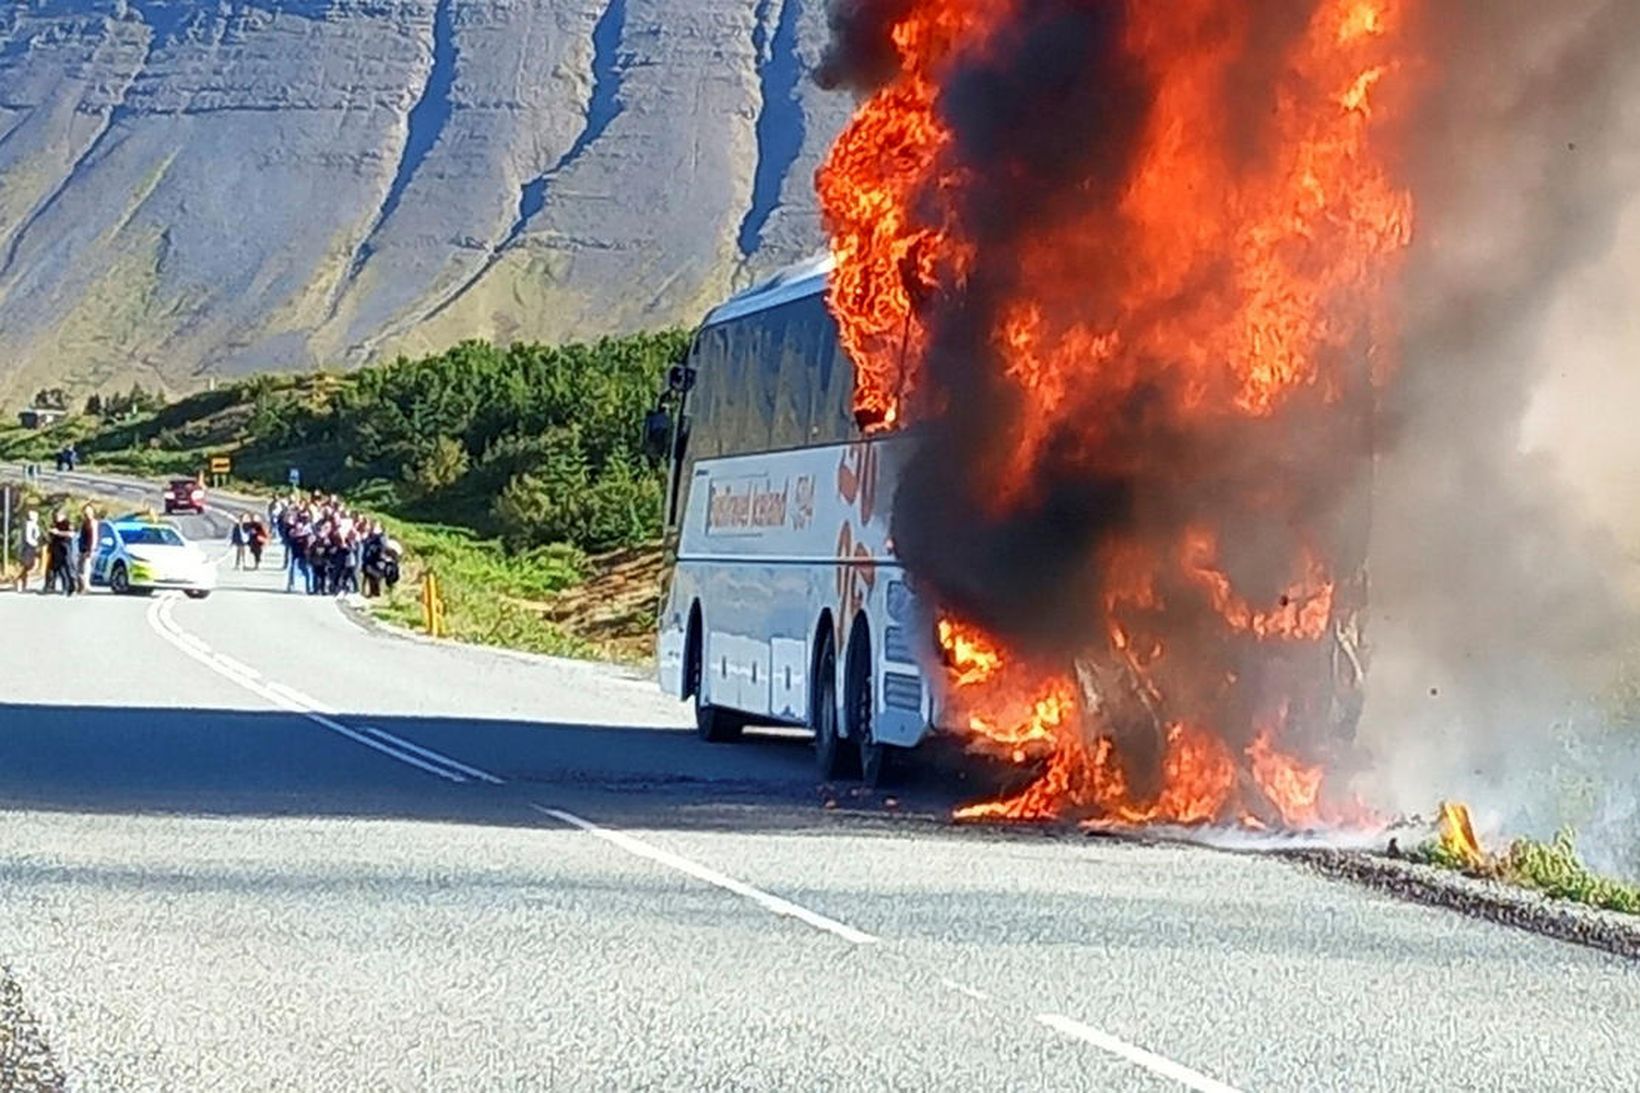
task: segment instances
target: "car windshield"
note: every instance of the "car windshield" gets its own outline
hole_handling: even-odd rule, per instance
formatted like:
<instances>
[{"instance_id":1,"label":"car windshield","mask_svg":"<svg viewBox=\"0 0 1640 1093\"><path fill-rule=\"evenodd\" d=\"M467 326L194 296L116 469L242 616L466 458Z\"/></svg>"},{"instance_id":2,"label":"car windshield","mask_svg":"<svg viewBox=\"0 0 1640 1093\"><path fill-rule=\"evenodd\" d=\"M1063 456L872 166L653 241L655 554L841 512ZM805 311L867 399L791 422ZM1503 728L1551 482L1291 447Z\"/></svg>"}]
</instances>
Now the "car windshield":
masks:
<instances>
[{"instance_id":1,"label":"car windshield","mask_svg":"<svg viewBox=\"0 0 1640 1093\"><path fill-rule=\"evenodd\" d=\"M184 541L174 529L160 525L121 529L121 539L128 546L184 546Z\"/></svg>"}]
</instances>

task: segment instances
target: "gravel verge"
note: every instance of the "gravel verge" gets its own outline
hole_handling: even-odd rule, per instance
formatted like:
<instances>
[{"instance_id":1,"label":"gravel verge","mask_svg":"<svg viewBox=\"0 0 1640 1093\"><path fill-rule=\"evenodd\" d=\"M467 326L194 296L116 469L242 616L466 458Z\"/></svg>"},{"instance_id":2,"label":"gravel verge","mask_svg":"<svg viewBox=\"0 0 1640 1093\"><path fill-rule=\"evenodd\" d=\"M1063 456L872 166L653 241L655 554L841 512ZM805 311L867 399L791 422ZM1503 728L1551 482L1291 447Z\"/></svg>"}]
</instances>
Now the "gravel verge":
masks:
<instances>
[{"instance_id":1,"label":"gravel verge","mask_svg":"<svg viewBox=\"0 0 1640 1093\"><path fill-rule=\"evenodd\" d=\"M22 1093L53 1093L65 1089L65 1080L41 1034L37 1021L25 1005L20 987L7 968L0 966L0 1089Z\"/></svg>"},{"instance_id":2,"label":"gravel verge","mask_svg":"<svg viewBox=\"0 0 1640 1093\"><path fill-rule=\"evenodd\" d=\"M1285 851L1288 857L1324 875L1357 883L1403 899L1457 912L1640 961L1640 917L1580 905L1500 882L1464 875L1444 868L1358 852L1323 849Z\"/></svg>"}]
</instances>

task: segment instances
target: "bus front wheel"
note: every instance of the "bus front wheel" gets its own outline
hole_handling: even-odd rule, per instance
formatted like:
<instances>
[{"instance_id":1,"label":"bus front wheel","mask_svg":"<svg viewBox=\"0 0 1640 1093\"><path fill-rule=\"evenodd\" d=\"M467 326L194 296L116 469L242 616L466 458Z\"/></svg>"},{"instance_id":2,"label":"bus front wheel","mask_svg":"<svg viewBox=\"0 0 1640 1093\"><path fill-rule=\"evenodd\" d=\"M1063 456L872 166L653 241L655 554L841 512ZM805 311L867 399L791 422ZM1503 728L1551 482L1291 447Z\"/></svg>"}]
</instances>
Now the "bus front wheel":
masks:
<instances>
[{"instance_id":1,"label":"bus front wheel","mask_svg":"<svg viewBox=\"0 0 1640 1093\"><path fill-rule=\"evenodd\" d=\"M700 645L698 640L693 642L689 660L689 684L693 694L695 719L698 737L711 743L733 742L741 737L745 721L737 714L708 704L704 698Z\"/></svg>"}]
</instances>

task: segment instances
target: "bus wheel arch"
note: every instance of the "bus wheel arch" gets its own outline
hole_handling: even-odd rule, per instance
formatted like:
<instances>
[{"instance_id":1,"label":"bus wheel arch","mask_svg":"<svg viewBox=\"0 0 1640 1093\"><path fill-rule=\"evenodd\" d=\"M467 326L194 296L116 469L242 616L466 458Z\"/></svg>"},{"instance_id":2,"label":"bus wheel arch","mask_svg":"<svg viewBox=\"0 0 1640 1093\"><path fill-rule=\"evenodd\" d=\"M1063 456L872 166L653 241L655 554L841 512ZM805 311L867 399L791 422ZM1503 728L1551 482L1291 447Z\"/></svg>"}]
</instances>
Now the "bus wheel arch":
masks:
<instances>
[{"instance_id":1,"label":"bus wheel arch","mask_svg":"<svg viewBox=\"0 0 1640 1093\"><path fill-rule=\"evenodd\" d=\"M702 615L698 598L691 605L684 649L684 669L682 675L682 692L678 698L687 699L699 696L703 683L703 667L704 659Z\"/></svg>"},{"instance_id":2,"label":"bus wheel arch","mask_svg":"<svg viewBox=\"0 0 1640 1093\"><path fill-rule=\"evenodd\" d=\"M684 697L692 696L697 734L702 739L710 743L724 743L736 741L741 738L746 722L744 716L738 712L709 704L704 697L704 632L698 600L692 607L686 647Z\"/></svg>"},{"instance_id":3,"label":"bus wheel arch","mask_svg":"<svg viewBox=\"0 0 1640 1093\"><path fill-rule=\"evenodd\" d=\"M875 787L882 777L886 756L884 746L876 739L873 727L875 718L874 667L871 627L864 611L856 615L849 632L843 681L843 728L857 755L860 777L867 787Z\"/></svg>"}]
</instances>

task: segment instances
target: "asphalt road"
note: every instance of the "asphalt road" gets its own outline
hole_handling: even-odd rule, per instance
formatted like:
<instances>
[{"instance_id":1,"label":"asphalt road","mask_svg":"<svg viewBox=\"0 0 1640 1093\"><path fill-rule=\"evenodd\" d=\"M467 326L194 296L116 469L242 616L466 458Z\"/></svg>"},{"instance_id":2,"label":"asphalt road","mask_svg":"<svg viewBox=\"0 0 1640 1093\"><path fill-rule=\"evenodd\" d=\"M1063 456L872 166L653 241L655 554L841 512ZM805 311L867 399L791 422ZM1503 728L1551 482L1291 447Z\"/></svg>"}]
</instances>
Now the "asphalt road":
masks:
<instances>
[{"instance_id":1,"label":"asphalt road","mask_svg":"<svg viewBox=\"0 0 1640 1093\"><path fill-rule=\"evenodd\" d=\"M897 812L814 785L805 743L776 733L717 748L699 743L649 681L616 669L407 640L362 628L329 599L285 595L279 573L228 570L210 600L0 595L0 1088L231 1090L1021 1089L1025 1090L1640 1089L1640 965L1318 878L1282 860L1181 846L954 829L934 821L938 791L914 786ZM222 525L183 519L196 537Z\"/></svg>"}]
</instances>

